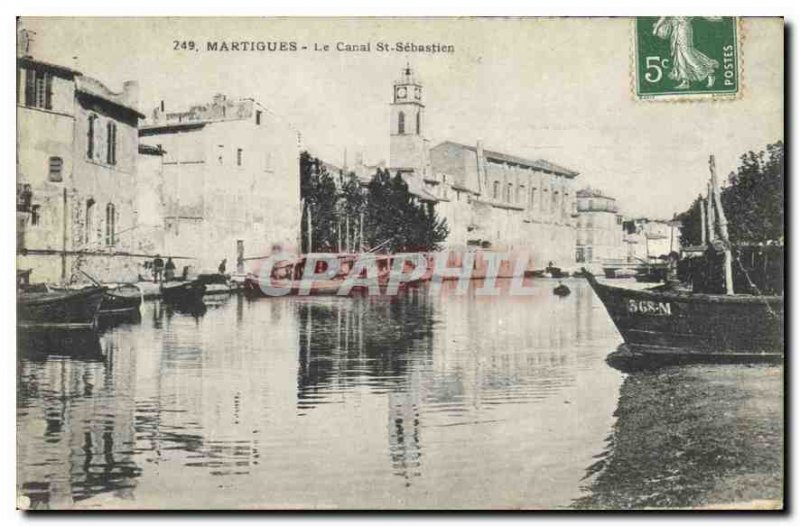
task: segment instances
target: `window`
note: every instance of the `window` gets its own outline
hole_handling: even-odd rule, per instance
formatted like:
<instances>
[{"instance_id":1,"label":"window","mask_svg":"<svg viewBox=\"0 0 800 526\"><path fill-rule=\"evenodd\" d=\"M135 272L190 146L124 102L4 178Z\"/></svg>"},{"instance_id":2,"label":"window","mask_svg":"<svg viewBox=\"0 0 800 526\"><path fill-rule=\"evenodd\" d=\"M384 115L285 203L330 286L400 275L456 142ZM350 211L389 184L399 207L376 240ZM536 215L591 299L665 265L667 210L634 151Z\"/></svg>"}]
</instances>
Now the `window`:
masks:
<instances>
[{"instance_id":1,"label":"window","mask_svg":"<svg viewBox=\"0 0 800 526\"><path fill-rule=\"evenodd\" d=\"M525 185L521 185L517 188L517 192L515 197L515 201L517 204L521 204L524 197L526 193L525 190Z\"/></svg>"},{"instance_id":2,"label":"window","mask_svg":"<svg viewBox=\"0 0 800 526\"><path fill-rule=\"evenodd\" d=\"M398 134L401 134L399 135L405 134L405 116L404 112L400 111L398 115Z\"/></svg>"},{"instance_id":3,"label":"window","mask_svg":"<svg viewBox=\"0 0 800 526\"><path fill-rule=\"evenodd\" d=\"M255 113L255 121L256 125L260 125L261 123L262 111L258 110Z\"/></svg>"},{"instance_id":4,"label":"window","mask_svg":"<svg viewBox=\"0 0 800 526\"><path fill-rule=\"evenodd\" d=\"M512 183L508 183L506 189L506 193L505 200L510 203L512 200L512 190L513 186Z\"/></svg>"},{"instance_id":5,"label":"window","mask_svg":"<svg viewBox=\"0 0 800 526\"><path fill-rule=\"evenodd\" d=\"M48 180L52 182L62 182L63 159L60 157L56 157L54 156L49 158L49 167Z\"/></svg>"},{"instance_id":6,"label":"window","mask_svg":"<svg viewBox=\"0 0 800 526\"><path fill-rule=\"evenodd\" d=\"M93 232L94 226L94 207L95 203L94 199L91 198L86 201L86 213L84 243L88 245L93 241L94 236Z\"/></svg>"},{"instance_id":7,"label":"window","mask_svg":"<svg viewBox=\"0 0 800 526\"><path fill-rule=\"evenodd\" d=\"M499 195L499 182L497 181L496 180L493 184L493 197L494 199L498 199Z\"/></svg>"},{"instance_id":8,"label":"window","mask_svg":"<svg viewBox=\"0 0 800 526\"><path fill-rule=\"evenodd\" d=\"M30 69L26 69L25 106L47 109L52 109L52 75L42 70Z\"/></svg>"},{"instance_id":9,"label":"window","mask_svg":"<svg viewBox=\"0 0 800 526\"><path fill-rule=\"evenodd\" d=\"M115 204L109 203L106 208L106 245L110 247L116 245L116 217Z\"/></svg>"},{"instance_id":10,"label":"window","mask_svg":"<svg viewBox=\"0 0 800 526\"><path fill-rule=\"evenodd\" d=\"M243 151L242 148L238 148L236 154L236 160L237 166L242 166Z\"/></svg>"},{"instance_id":11,"label":"window","mask_svg":"<svg viewBox=\"0 0 800 526\"><path fill-rule=\"evenodd\" d=\"M95 145L95 122L97 119L96 115L93 114L88 117L87 144L87 159L94 159Z\"/></svg>"},{"instance_id":12,"label":"window","mask_svg":"<svg viewBox=\"0 0 800 526\"><path fill-rule=\"evenodd\" d=\"M534 187L535 188L531 188L530 197L530 208L536 210L537 198L536 192L538 190Z\"/></svg>"},{"instance_id":13,"label":"window","mask_svg":"<svg viewBox=\"0 0 800 526\"><path fill-rule=\"evenodd\" d=\"M116 165L116 142L117 128L116 123L112 122L107 122L107 152L107 158L106 160L109 165Z\"/></svg>"},{"instance_id":14,"label":"window","mask_svg":"<svg viewBox=\"0 0 800 526\"><path fill-rule=\"evenodd\" d=\"M33 195L32 190L30 184L17 184L17 211L22 212L29 212L31 207L31 203Z\"/></svg>"},{"instance_id":15,"label":"window","mask_svg":"<svg viewBox=\"0 0 800 526\"><path fill-rule=\"evenodd\" d=\"M417 134L421 134L421 113L418 111L416 115L416 132Z\"/></svg>"}]
</instances>

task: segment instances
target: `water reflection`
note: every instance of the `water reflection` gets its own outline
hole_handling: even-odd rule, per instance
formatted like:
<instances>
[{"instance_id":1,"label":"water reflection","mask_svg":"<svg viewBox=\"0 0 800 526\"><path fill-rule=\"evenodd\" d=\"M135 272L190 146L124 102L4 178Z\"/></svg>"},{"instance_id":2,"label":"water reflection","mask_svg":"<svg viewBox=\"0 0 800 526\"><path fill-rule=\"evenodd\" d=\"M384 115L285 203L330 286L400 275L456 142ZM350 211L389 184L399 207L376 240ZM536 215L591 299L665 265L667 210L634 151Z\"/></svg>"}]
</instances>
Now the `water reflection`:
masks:
<instances>
[{"instance_id":1,"label":"water reflection","mask_svg":"<svg viewBox=\"0 0 800 526\"><path fill-rule=\"evenodd\" d=\"M21 333L18 339L18 351L21 358L18 362L18 456L24 461L19 466L20 492L30 498L32 507L48 506L67 507L94 494L113 491L121 498L130 498L135 479L141 471L132 458L131 447L133 443L132 365L130 349L122 349L120 337L111 336L101 344L96 333L71 331L67 333L57 332Z\"/></svg>"},{"instance_id":2,"label":"water reflection","mask_svg":"<svg viewBox=\"0 0 800 526\"><path fill-rule=\"evenodd\" d=\"M622 375L604 364L605 351L618 343L618 336L589 288L581 282L569 283L574 294L562 299L552 295L550 282L541 281L532 297L479 297L474 284L466 298L448 294L431 298L424 288L393 298L264 298L222 297L198 314L151 302L143 304L141 324L121 324L101 333L93 345L66 343L61 354L39 351L51 344L38 342L19 355L18 411L20 492L44 507L196 507L311 506L372 507L563 506L581 495L580 480L609 431ZM77 348L94 349L90 357Z\"/></svg>"},{"instance_id":3,"label":"water reflection","mask_svg":"<svg viewBox=\"0 0 800 526\"><path fill-rule=\"evenodd\" d=\"M782 368L769 366L715 365L696 365L637 372L628 376L621 387L615 422L606 447L586 472L588 494L574 502L580 508L631 509L657 507L694 507L733 502L747 503L758 499L782 499L783 422L782 407Z\"/></svg>"}]
</instances>

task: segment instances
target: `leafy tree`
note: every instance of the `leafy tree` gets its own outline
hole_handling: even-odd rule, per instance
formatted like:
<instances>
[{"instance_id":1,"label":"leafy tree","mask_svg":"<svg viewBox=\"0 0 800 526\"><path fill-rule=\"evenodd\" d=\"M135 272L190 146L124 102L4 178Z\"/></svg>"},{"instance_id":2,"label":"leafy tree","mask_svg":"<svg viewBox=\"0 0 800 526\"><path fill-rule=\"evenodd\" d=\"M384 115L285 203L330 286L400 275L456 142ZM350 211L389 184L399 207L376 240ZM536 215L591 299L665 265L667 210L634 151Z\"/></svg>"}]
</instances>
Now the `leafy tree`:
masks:
<instances>
[{"instance_id":1,"label":"leafy tree","mask_svg":"<svg viewBox=\"0 0 800 526\"><path fill-rule=\"evenodd\" d=\"M368 237L371 247L384 243L381 247L390 252L438 251L442 242L446 239L449 232L446 221L438 217L433 206L418 201L411 193L406 182L398 172L393 178L386 170L378 170L368 186L367 213Z\"/></svg>"},{"instance_id":2,"label":"leafy tree","mask_svg":"<svg viewBox=\"0 0 800 526\"><path fill-rule=\"evenodd\" d=\"M304 252L319 251L332 251L336 247L337 206L337 193L334 179L319 159L311 157L307 152L303 152L300 157L301 195L304 204L301 230L302 234L302 246ZM312 246L308 246L308 214L311 214Z\"/></svg>"},{"instance_id":3,"label":"leafy tree","mask_svg":"<svg viewBox=\"0 0 800 526\"><path fill-rule=\"evenodd\" d=\"M363 240L357 240L360 232L359 223L366 208L366 196L357 177L352 172L346 176L343 182L340 197L339 209L340 219L342 226L342 234L346 249L358 251L359 248L356 243L362 244Z\"/></svg>"},{"instance_id":4,"label":"leafy tree","mask_svg":"<svg viewBox=\"0 0 800 526\"><path fill-rule=\"evenodd\" d=\"M736 172L729 175L727 186L721 189L721 199L728 223L728 232L732 243L762 243L768 241L784 241L784 144L780 141L767 146L766 150L756 153L751 151L741 156L741 162ZM681 221L681 241L684 246L701 244L701 226L700 196L693 201L690 208L678 216Z\"/></svg>"},{"instance_id":5,"label":"leafy tree","mask_svg":"<svg viewBox=\"0 0 800 526\"><path fill-rule=\"evenodd\" d=\"M398 172L394 177L386 170L378 169L365 190L353 172L344 176L338 189L334 178L320 160L311 156L308 152L302 152L300 158L301 196L303 200L302 247L304 252L317 251L326 252L337 251L341 242L342 248L365 249L380 246L382 252L436 251L447 237L449 231L446 220L439 218L432 204L420 202L412 195L403 177ZM312 244L308 244L308 214L311 214ZM358 239L359 248L354 242L362 231L364 239Z\"/></svg>"}]
</instances>

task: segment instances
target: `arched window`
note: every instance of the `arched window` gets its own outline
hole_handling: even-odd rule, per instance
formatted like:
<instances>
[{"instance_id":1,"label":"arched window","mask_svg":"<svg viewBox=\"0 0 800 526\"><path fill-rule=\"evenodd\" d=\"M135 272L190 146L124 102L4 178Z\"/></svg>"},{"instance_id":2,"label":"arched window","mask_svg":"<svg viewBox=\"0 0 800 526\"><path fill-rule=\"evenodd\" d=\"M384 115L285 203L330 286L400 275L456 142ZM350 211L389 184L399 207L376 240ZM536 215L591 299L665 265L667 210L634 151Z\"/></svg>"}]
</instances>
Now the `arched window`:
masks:
<instances>
[{"instance_id":1,"label":"arched window","mask_svg":"<svg viewBox=\"0 0 800 526\"><path fill-rule=\"evenodd\" d=\"M117 143L116 139L117 133L117 128L116 123L110 121L107 123L107 127L106 142L107 140L106 155L107 159L106 160L107 164L112 165L116 165L116 149Z\"/></svg>"},{"instance_id":2,"label":"arched window","mask_svg":"<svg viewBox=\"0 0 800 526\"><path fill-rule=\"evenodd\" d=\"M534 211L537 207L537 191L536 187L532 187L530 193L530 208Z\"/></svg>"},{"instance_id":3,"label":"arched window","mask_svg":"<svg viewBox=\"0 0 800 526\"><path fill-rule=\"evenodd\" d=\"M550 211L553 215L558 216L559 204L559 192L560 191L556 190L552 193L552 202L551 209Z\"/></svg>"},{"instance_id":4,"label":"arched window","mask_svg":"<svg viewBox=\"0 0 800 526\"><path fill-rule=\"evenodd\" d=\"M404 112L400 111L398 115L398 134L401 134L399 135L405 134L405 116Z\"/></svg>"},{"instance_id":5,"label":"arched window","mask_svg":"<svg viewBox=\"0 0 800 526\"><path fill-rule=\"evenodd\" d=\"M116 217L115 204L109 203L106 208L106 245L110 247L115 245L116 241Z\"/></svg>"},{"instance_id":6,"label":"arched window","mask_svg":"<svg viewBox=\"0 0 800 526\"><path fill-rule=\"evenodd\" d=\"M418 111L416 115L416 132L418 135L421 134L421 113Z\"/></svg>"},{"instance_id":7,"label":"arched window","mask_svg":"<svg viewBox=\"0 0 800 526\"><path fill-rule=\"evenodd\" d=\"M506 189L506 202L511 202L512 200L512 191L513 185L512 183L508 183Z\"/></svg>"},{"instance_id":8,"label":"arched window","mask_svg":"<svg viewBox=\"0 0 800 526\"><path fill-rule=\"evenodd\" d=\"M94 227L95 200L91 198L86 201L86 209L85 228L84 243L88 245L95 240L95 235L93 231Z\"/></svg>"},{"instance_id":9,"label":"arched window","mask_svg":"<svg viewBox=\"0 0 800 526\"><path fill-rule=\"evenodd\" d=\"M498 181L494 181L493 186L493 199L498 199L499 195L499 183Z\"/></svg>"},{"instance_id":10,"label":"arched window","mask_svg":"<svg viewBox=\"0 0 800 526\"><path fill-rule=\"evenodd\" d=\"M91 114L88 118L87 143L87 147L86 154L88 159L93 159L95 151L95 122L97 119L97 115Z\"/></svg>"}]
</instances>

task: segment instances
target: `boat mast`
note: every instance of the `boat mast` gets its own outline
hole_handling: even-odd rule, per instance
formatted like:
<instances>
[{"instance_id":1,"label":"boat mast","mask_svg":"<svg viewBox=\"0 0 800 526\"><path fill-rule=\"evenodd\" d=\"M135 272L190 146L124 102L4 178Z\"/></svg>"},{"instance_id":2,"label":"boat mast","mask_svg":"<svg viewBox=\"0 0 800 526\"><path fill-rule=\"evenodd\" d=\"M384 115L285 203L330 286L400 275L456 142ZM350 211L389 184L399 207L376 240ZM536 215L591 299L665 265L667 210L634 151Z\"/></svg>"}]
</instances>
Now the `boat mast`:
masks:
<instances>
[{"instance_id":1,"label":"boat mast","mask_svg":"<svg viewBox=\"0 0 800 526\"><path fill-rule=\"evenodd\" d=\"M711 183L714 202L718 216L720 234L724 249L724 266L726 290L726 294L730 295L734 295L732 272L732 253L727 228L727 222L721 200L716 170L714 154L709 157L709 165L711 176Z\"/></svg>"},{"instance_id":2,"label":"boat mast","mask_svg":"<svg viewBox=\"0 0 800 526\"><path fill-rule=\"evenodd\" d=\"M707 216L708 242L711 243L716 240L715 223L716 219L715 219L713 199L713 190L710 180L707 185L707 193L706 202Z\"/></svg>"},{"instance_id":3,"label":"boat mast","mask_svg":"<svg viewBox=\"0 0 800 526\"><path fill-rule=\"evenodd\" d=\"M705 246L706 242L706 218L705 201L700 194L699 200L701 219L701 246Z\"/></svg>"}]
</instances>

